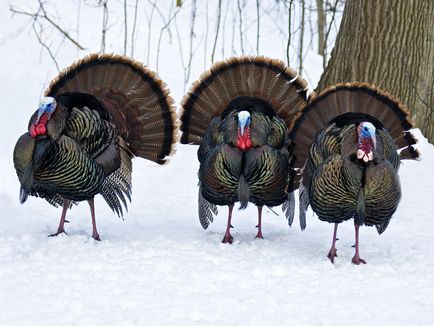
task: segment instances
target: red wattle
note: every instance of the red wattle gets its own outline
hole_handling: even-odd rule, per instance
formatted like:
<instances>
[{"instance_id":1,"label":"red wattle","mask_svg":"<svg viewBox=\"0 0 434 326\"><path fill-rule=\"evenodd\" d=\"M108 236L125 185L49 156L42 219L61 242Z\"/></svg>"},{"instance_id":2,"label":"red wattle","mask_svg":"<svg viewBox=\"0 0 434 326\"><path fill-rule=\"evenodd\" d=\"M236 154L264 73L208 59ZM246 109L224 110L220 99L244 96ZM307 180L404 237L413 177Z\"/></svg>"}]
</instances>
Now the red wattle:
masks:
<instances>
[{"instance_id":1,"label":"red wattle","mask_svg":"<svg viewBox=\"0 0 434 326\"><path fill-rule=\"evenodd\" d=\"M46 133L46 126L45 126L49 118L47 114L43 114L39 120L37 124L32 124L29 131L31 136L34 138L35 138L39 135L45 135Z\"/></svg>"},{"instance_id":2,"label":"red wattle","mask_svg":"<svg viewBox=\"0 0 434 326\"><path fill-rule=\"evenodd\" d=\"M251 148L252 146L252 141L250 137L250 130L247 128L245 128L244 133L241 137L240 131L238 131L237 144L237 148L238 148L243 151L245 151Z\"/></svg>"}]
</instances>

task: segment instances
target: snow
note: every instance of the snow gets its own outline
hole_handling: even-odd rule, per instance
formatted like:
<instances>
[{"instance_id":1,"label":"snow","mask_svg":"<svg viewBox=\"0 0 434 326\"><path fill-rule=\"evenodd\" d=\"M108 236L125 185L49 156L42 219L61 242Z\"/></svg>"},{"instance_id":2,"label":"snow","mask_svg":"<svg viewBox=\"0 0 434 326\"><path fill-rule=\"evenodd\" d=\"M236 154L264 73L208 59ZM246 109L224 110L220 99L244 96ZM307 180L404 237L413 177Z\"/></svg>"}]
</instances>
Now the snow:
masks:
<instances>
[{"instance_id":1,"label":"snow","mask_svg":"<svg viewBox=\"0 0 434 326\"><path fill-rule=\"evenodd\" d=\"M36 108L40 95L50 78L56 74L51 61L41 50L29 29L16 33L25 23L22 17L11 18L6 4L2 2L0 28L0 87L1 91L0 205L0 325L227 325L410 325L432 325L434 306L433 184L434 146L428 143L419 130L415 130L423 157L420 161L404 161L400 170L403 195L399 208L385 233L379 237L374 228L362 227L361 232L361 255L368 263L362 266L352 265L354 230L351 222L340 224L338 231L338 256L332 265L326 257L331 242L333 226L320 221L309 211L306 231L299 231L297 219L289 229L280 208L266 209L263 215L264 240L255 239L256 209L251 205L244 211L234 210L233 228L234 243L230 245L220 243L224 233L227 209L219 206L219 214L208 230L201 229L197 215L197 147L180 145L170 164L161 167L141 159L134 160L133 197L125 220L118 219L99 196L96 201L97 223L102 242L96 242L91 237L90 213L86 203L82 203L68 212L67 234L52 238L46 236L56 230L60 211L39 198L30 198L23 206L18 202L19 184L12 164L12 151L18 137L25 129L29 116ZM171 88L178 104L183 92L181 67L165 68L162 59L160 76ZM62 68L72 62L77 56L71 51L60 57ZM201 73L203 67L195 67L194 79ZM170 57L170 51L164 51L164 56ZM312 75L320 76L319 68Z\"/></svg>"}]
</instances>

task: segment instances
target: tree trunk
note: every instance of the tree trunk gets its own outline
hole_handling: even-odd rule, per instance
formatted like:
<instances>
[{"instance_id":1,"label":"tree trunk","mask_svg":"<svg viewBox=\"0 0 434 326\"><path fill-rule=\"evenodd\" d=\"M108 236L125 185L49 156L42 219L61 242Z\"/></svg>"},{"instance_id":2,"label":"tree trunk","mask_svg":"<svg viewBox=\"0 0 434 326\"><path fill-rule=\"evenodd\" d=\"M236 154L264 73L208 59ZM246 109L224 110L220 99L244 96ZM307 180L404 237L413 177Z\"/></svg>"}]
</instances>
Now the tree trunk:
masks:
<instances>
[{"instance_id":1,"label":"tree trunk","mask_svg":"<svg viewBox=\"0 0 434 326\"><path fill-rule=\"evenodd\" d=\"M434 140L434 1L418 0L347 0L340 28L331 57L316 90L320 91L330 85L340 82L360 81L372 83L387 91L402 101L409 108L413 119L432 144Z\"/></svg>"}]
</instances>

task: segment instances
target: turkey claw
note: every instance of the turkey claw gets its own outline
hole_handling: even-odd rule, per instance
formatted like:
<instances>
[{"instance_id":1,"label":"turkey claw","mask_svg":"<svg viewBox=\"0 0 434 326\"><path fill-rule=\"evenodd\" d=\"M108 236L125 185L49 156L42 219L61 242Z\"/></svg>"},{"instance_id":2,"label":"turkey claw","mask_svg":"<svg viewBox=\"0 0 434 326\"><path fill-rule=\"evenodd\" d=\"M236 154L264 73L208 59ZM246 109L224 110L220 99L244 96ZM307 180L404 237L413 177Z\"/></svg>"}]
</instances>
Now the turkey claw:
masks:
<instances>
[{"instance_id":1,"label":"turkey claw","mask_svg":"<svg viewBox=\"0 0 434 326\"><path fill-rule=\"evenodd\" d=\"M93 233L92 237L94 240L101 241L100 237L98 233Z\"/></svg>"},{"instance_id":2,"label":"turkey claw","mask_svg":"<svg viewBox=\"0 0 434 326\"><path fill-rule=\"evenodd\" d=\"M360 258L361 257L356 257L356 256L352 258L352 263L356 265L360 265L362 262L362 264L366 264L366 261Z\"/></svg>"},{"instance_id":3,"label":"turkey claw","mask_svg":"<svg viewBox=\"0 0 434 326\"><path fill-rule=\"evenodd\" d=\"M229 234L230 235L226 234L223 239L222 242L223 243L227 243L232 244L233 242L233 237Z\"/></svg>"},{"instance_id":4,"label":"turkey claw","mask_svg":"<svg viewBox=\"0 0 434 326\"><path fill-rule=\"evenodd\" d=\"M63 234L62 233L67 235L67 233L63 230L59 231L56 231L58 232L49 235L49 237L55 237L59 235L59 234Z\"/></svg>"},{"instance_id":5,"label":"turkey claw","mask_svg":"<svg viewBox=\"0 0 434 326\"><path fill-rule=\"evenodd\" d=\"M337 249L330 249L330 250L327 256L330 259L331 263L335 264L334 263L334 258L337 257Z\"/></svg>"}]
</instances>

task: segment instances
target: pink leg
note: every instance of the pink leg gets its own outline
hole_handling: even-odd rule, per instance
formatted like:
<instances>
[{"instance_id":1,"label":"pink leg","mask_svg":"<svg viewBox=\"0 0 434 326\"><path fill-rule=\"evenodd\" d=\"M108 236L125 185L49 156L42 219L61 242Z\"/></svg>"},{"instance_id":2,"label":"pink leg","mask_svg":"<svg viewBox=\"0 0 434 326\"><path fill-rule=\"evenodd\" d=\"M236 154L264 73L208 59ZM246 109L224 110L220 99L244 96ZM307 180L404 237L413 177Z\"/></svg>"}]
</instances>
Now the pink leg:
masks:
<instances>
[{"instance_id":1,"label":"pink leg","mask_svg":"<svg viewBox=\"0 0 434 326\"><path fill-rule=\"evenodd\" d=\"M95 214L94 204L94 200L93 197L90 201L89 199L88 202L90 207L92 220L92 227L93 231L92 238L94 238L96 240L101 241L100 237L97 231L96 225Z\"/></svg>"},{"instance_id":2,"label":"pink leg","mask_svg":"<svg viewBox=\"0 0 434 326\"><path fill-rule=\"evenodd\" d=\"M332 244L331 248L327 256L331 261L333 264L334 262L334 257L337 257L336 243L337 231L338 227L338 223L335 223L334 228L334 230Z\"/></svg>"},{"instance_id":3,"label":"pink leg","mask_svg":"<svg viewBox=\"0 0 434 326\"><path fill-rule=\"evenodd\" d=\"M366 264L366 261L360 258L359 253L359 225L355 223L355 254L352 259L352 263L358 265L361 263Z\"/></svg>"},{"instance_id":4,"label":"pink leg","mask_svg":"<svg viewBox=\"0 0 434 326\"><path fill-rule=\"evenodd\" d=\"M258 212L258 224L257 226L258 230L258 234L257 232L256 238L258 238L263 239L261 226L262 214L262 206L257 206Z\"/></svg>"},{"instance_id":5,"label":"pink leg","mask_svg":"<svg viewBox=\"0 0 434 326\"><path fill-rule=\"evenodd\" d=\"M230 228L232 227L231 222L233 207L233 205L229 205L228 207L229 209L227 225L226 231L224 237L222 241L222 243L230 243L230 245L233 241L233 238L230 233Z\"/></svg>"},{"instance_id":6,"label":"pink leg","mask_svg":"<svg viewBox=\"0 0 434 326\"><path fill-rule=\"evenodd\" d=\"M56 233L51 234L48 236L52 237L56 236L62 233L66 233L64 229L64 226L67 210L70 206L71 202L72 201L64 199L63 207L61 217L58 228Z\"/></svg>"}]
</instances>

